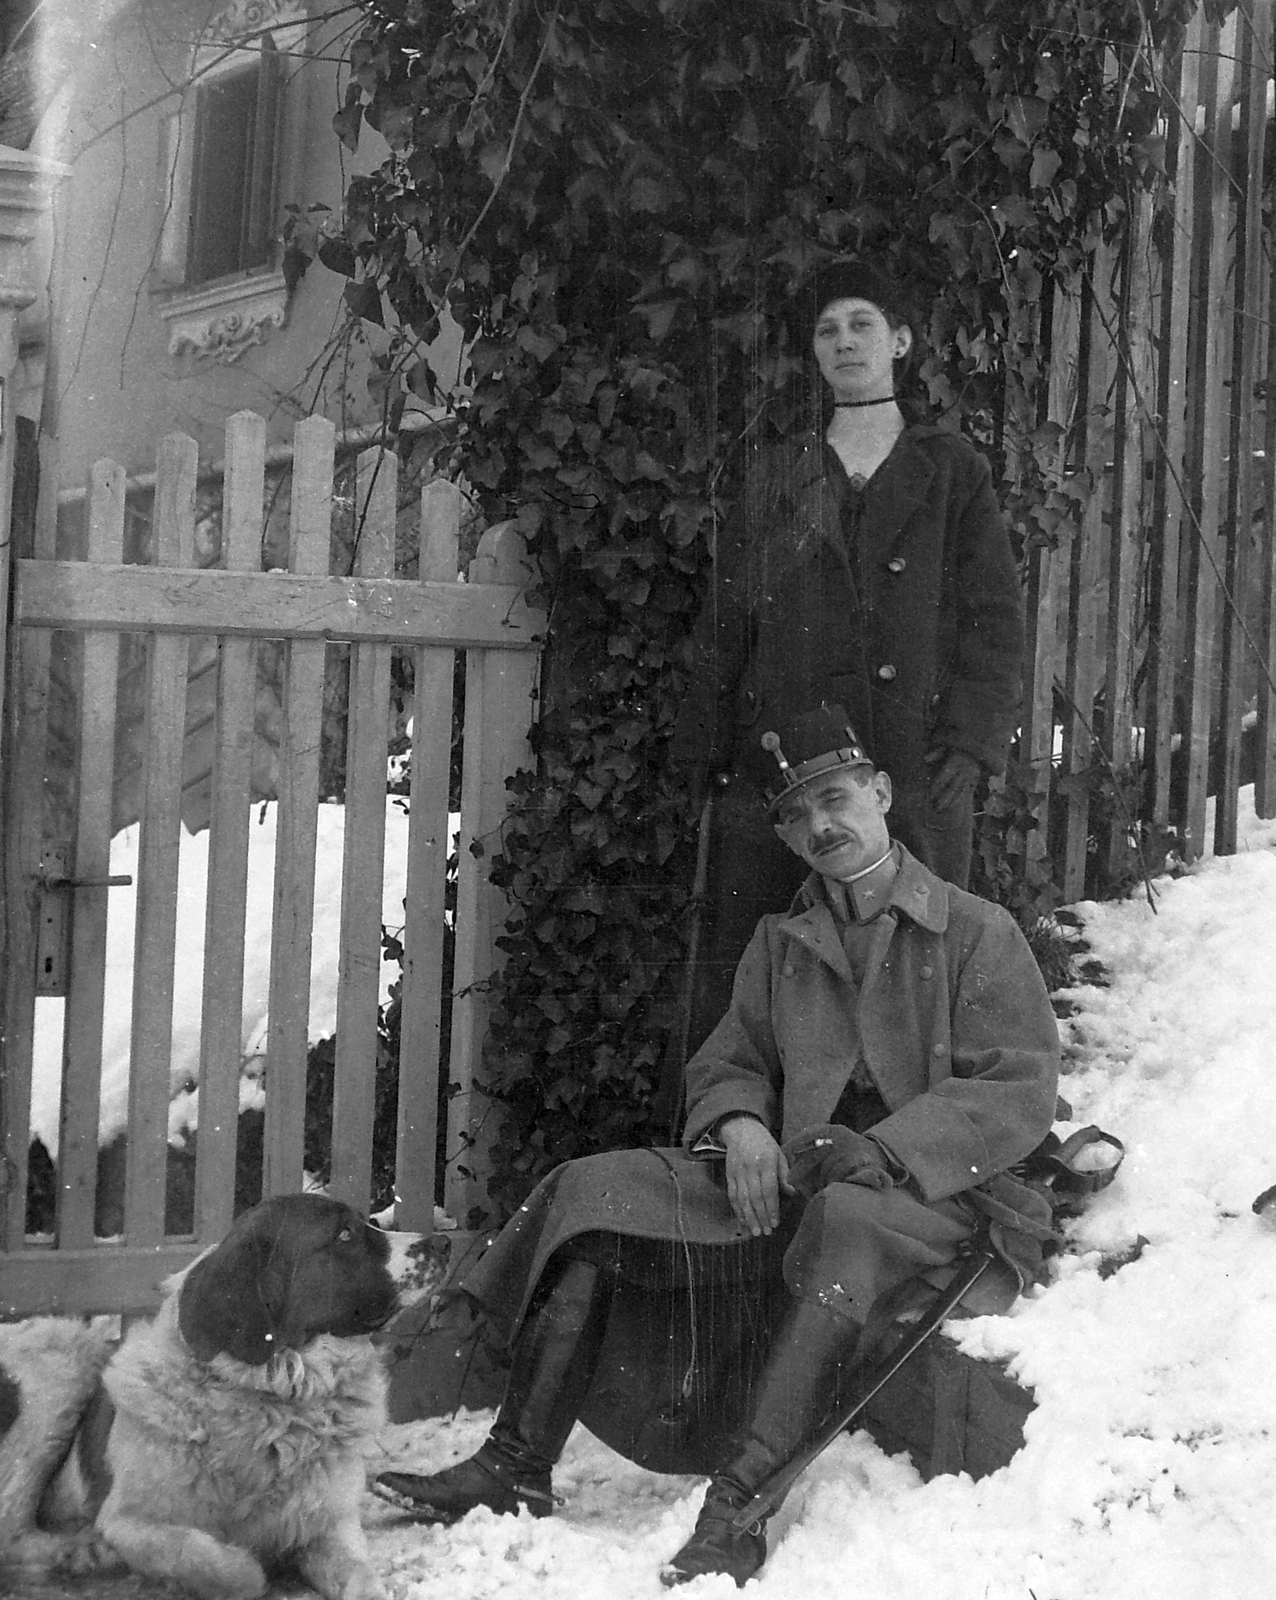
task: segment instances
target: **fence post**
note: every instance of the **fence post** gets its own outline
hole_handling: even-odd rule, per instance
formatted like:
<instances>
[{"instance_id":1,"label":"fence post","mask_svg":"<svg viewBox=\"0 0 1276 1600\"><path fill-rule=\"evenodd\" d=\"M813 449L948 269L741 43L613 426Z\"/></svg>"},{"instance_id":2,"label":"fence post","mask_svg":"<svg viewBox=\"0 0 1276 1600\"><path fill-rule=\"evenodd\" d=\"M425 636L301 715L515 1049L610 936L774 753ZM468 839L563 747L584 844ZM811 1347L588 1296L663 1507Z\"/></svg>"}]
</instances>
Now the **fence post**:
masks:
<instances>
[{"instance_id":1,"label":"fence post","mask_svg":"<svg viewBox=\"0 0 1276 1600\"><path fill-rule=\"evenodd\" d=\"M465 722L457 902L457 930L450 1077L453 1093L449 1108L445 1205L462 1226L470 1226L474 1212L487 1213L486 1180L498 1117L497 1105L480 1089L480 1060L490 1007L489 980L501 963L496 943L505 918L505 898L489 881L489 861L500 848L500 832L508 807L506 779L530 761L529 736L540 657L536 651L474 650L467 652ZM524 542L511 523L488 529L469 568L469 582L527 585L532 577Z\"/></svg>"},{"instance_id":2,"label":"fence post","mask_svg":"<svg viewBox=\"0 0 1276 1600\"><path fill-rule=\"evenodd\" d=\"M8 637L9 599L12 559L33 552L13 549L11 512L17 424L13 377L18 361L18 317L36 299L34 249L39 223L50 206L52 187L67 170L25 152L4 148L0 150L0 708L0 843L6 870L0 873L0 1003L4 1008L4 1026L0 1031L0 1244L9 1239L21 1242L23 1232L29 1107L19 1105L29 1094L36 922L39 899L33 876L39 865L39 805L28 779L30 749L20 762L23 728L18 725L33 677L10 673L18 652ZM26 781L28 805L20 804L14 788ZM48 661L48 634L34 652ZM34 686L41 697L39 721L43 723L43 693L38 681Z\"/></svg>"}]
</instances>

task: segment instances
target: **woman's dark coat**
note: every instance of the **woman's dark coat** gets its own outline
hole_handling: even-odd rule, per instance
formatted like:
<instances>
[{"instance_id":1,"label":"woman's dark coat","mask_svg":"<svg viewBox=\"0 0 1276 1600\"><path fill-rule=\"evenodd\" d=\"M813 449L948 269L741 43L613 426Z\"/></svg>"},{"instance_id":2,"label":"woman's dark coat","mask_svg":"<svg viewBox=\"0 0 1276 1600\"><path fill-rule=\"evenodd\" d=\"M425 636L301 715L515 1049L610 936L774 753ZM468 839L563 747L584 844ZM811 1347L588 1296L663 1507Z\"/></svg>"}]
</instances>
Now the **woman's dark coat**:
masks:
<instances>
[{"instance_id":1,"label":"woman's dark coat","mask_svg":"<svg viewBox=\"0 0 1276 1600\"><path fill-rule=\"evenodd\" d=\"M675 725L674 758L710 768L743 770L766 759L756 751L760 733L826 700L840 702L876 761L905 792L924 787L929 771L922 758L936 747L969 752L992 772L1001 772L1019 710L1023 626L1021 585L985 458L963 438L930 424L907 427L865 488L853 546L848 550L842 510L851 488L835 454L818 433L779 447L763 462L719 544L713 582L693 635L690 693Z\"/></svg>"}]
</instances>

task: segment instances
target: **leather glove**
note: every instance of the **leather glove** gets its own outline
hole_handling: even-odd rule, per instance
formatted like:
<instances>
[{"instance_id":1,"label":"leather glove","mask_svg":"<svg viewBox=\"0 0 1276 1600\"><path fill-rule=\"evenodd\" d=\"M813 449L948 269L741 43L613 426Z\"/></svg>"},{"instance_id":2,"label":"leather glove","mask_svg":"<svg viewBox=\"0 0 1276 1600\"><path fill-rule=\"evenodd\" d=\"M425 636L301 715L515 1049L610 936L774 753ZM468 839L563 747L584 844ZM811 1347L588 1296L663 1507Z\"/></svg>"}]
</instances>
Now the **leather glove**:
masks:
<instances>
[{"instance_id":1,"label":"leather glove","mask_svg":"<svg viewBox=\"0 0 1276 1600\"><path fill-rule=\"evenodd\" d=\"M843 1125L821 1124L806 1130L782 1146L789 1165L789 1182L808 1200L832 1183L849 1182L876 1189L892 1188L895 1183L888 1158L882 1147L873 1140Z\"/></svg>"}]
</instances>

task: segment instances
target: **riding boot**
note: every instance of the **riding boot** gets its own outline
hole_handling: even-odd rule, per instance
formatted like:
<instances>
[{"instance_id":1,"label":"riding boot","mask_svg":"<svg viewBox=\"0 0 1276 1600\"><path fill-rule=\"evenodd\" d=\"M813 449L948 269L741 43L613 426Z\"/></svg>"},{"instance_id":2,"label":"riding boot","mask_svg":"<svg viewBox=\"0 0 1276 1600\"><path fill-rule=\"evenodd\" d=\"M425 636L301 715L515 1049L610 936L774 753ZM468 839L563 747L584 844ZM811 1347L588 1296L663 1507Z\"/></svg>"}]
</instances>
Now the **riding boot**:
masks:
<instances>
[{"instance_id":1,"label":"riding boot","mask_svg":"<svg viewBox=\"0 0 1276 1600\"><path fill-rule=\"evenodd\" d=\"M739 1530L733 1520L770 1478L811 1443L833 1415L852 1364L860 1329L851 1319L816 1302L797 1301L789 1308L760 1376L749 1421L730 1459L713 1475L693 1534L661 1573L661 1582L669 1588L707 1573L727 1573L740 1587L761 1568L767 1553L765 1527L770 1512Z\"/></svg>"},{"instance_id":2,"label":"riding boot","mask_svg":"<svg viewBox=\"0 0 1276 1600\"><path fill-rule=\"evenodd\" d=\"M560 1456L592 1379L604 1336L611 1296L611 1281L590 1261L567 1259L541 1307L528 1317L516 1338L505 1396L489 1436L474 1456L430 1476L397 1472L381 1473L375 1482L396 1497L407 1500L414 1515L430 1521L452 1522L479 1506L510 1515L525 1507L536 1517L552 1513L551 1468Z\"/></svg>"}]
</instances>

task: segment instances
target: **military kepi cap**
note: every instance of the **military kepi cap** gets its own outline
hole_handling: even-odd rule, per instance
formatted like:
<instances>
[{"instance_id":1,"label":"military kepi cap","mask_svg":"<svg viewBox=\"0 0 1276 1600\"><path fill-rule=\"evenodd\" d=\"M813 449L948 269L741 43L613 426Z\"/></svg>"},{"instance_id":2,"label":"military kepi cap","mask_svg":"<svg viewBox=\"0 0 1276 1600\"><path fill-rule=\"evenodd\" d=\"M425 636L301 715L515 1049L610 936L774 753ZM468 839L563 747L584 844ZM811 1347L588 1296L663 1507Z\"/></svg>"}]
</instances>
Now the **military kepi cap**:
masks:
<instances>
[{"instance_id":1,"label":"military kepi cap","mask_svg":"<svg viewBox=\"0 0 1276 1600\"><path fill-rule=\"evenodd\" d=\"M785 724L761 733L760 744L775 760L775 770L768 772L765 789L768 812L772 812L784 798L815 779L830 772L874 765L851 724L845 708L835 703L823 702L818 708L802 713Z\"/></svg>"}]
</instances>

